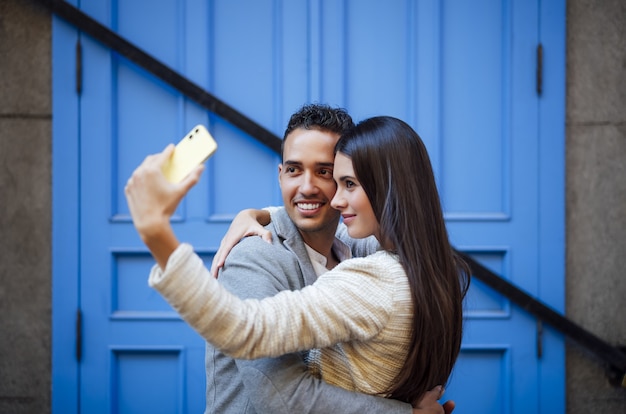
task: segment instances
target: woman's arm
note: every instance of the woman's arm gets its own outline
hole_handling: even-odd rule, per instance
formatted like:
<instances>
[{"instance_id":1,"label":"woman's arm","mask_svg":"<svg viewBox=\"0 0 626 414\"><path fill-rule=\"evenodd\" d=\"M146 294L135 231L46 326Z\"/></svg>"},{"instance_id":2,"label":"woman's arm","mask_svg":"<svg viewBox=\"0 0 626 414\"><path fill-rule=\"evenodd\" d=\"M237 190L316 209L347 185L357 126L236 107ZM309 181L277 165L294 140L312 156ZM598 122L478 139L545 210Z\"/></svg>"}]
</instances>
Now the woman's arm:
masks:
<instances>
[{"instance_id":1,"label":"woman's arm","mask_svg":"<svg viewBox=\"0 0 626 414\"><path fill-rule=\"evenodd\" d=\"M183 243L171 257L164 272L154 267L149 282L191 326L203 337L229 355L239 358L256 358L279 355L300 350L325 347L353 339L365 341L379 333L385 326L393 305L393 289L387 277L388 268L374 265L366 259L356 259L342 263L336 268L320 277L316 283L299 291L285 291L264 300L242 300L231 294L209 275L201 259L193 253L192 247ZM265 248L273 249L268 243ZM354 266L355 261L362 266Z\"/></svg>"}]
</instances>

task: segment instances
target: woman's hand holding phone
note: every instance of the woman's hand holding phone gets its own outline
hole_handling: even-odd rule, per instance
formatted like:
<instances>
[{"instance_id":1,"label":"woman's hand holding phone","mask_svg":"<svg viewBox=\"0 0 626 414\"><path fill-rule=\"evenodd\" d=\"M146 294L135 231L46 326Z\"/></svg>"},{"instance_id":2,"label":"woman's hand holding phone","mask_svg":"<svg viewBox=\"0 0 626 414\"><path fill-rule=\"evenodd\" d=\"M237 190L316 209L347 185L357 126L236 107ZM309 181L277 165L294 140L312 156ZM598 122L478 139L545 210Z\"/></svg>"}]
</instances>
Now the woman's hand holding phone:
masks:
<instances>
[{"instance_id":1,"label":"woman's hand holding phone","mask_svg":"<svg viewBox=\"0 0 626 414\"><path fill-rule=\"evenodd\" d=\"M164 269L170 255L179 245L170 223L170 218L185 195L199 180L204 167L203 161L211 154L204 156L195 152L191 160L194 165L182 164L177 164L180 168L175 169L180 175L183 170L183 176L172 180L172 176L166 177L164 170L171 165L180 145L175 148L171 143L161 153L149 155L133 173L129 179L125 188L125 193L133 223L143 241L151 251L160 266ZM188 151L193 152L194 146L189 144L182 144L186 150L178 152L178 160L190 160L184 153ZM189 135L182 139L181 144L189 139Z\"/></svg>"}]
</instances>

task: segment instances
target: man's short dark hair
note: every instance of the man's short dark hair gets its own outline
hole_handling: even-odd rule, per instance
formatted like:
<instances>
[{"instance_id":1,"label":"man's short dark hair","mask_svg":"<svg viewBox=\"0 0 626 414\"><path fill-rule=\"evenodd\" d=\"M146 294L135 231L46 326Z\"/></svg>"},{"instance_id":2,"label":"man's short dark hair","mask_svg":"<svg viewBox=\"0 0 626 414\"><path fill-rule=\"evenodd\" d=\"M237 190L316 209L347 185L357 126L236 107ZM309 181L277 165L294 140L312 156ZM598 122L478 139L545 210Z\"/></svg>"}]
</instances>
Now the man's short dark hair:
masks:
<instances>
[{"instance_id":1,"label":"man's short dark hair","mask_svg":"<svg viewBox=\"0 0 626 414\"><path fill-rule=\"evenodd\" d=\"M288 135L296 129L300 128L309 130L313 129L322 131L335 133L340 135L355 126L352 118L345 109L337 107L332 107L326 104L306 104L291 116L283 137L281 148L281 160L283 155L285 141Z\"/></svg>"}]
</instances>

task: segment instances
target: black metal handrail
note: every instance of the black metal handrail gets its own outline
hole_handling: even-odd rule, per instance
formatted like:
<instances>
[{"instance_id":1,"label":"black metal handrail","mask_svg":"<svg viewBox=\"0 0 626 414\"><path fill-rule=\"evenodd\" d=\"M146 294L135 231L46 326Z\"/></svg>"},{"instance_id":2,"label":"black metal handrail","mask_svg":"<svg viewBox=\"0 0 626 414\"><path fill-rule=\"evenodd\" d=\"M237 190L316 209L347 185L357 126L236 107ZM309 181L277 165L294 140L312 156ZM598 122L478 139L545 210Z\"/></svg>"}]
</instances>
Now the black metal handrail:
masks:
<instances>
[{"instance_id":1,"label":"black metal handrail","mask_svg":"<svg viewBox=\"0 0 626 414\"><path fill-rule=\"evenodd\" d=\"M46 6L52 12L127 59L148 71L203 107L224 119L278 153L280 153L281 141L279 137L156 59L70 4L62 0L36 0ZM609 377L613 383L626 388L626 354L616 347L609 344L554 310L505 279L499 276L463 252L458 252L470 266L473 276L533 315L540 321L545 321L572 341L591 353L607 365Z\"/></svg>"},{"instance_id":2,"label":"black metal handrail","mask_svg":"<svg viewBox=\"0 0 626 414\"><path fill-rule=\"evenodd\" d=\"M276 152L280 154L281 139L273 133L183 76L97 21L65 1L61 0L36 0L48 7L55 14L89 35L125 58L141 67L170 85L209 111L218 115Z\"/></svg>"},{"instance_id":3,"label":"black metal handrail","mask_svg":"<svg viewBox=\"0 0 626 414\"><path fill-rule=\"evenodd\" d=\"M539 300L530 295L507 280L499 276L465 253L456 251L469 265L473 276L533 315L540 321L545 321L578 345L590 352L606 364L608 370L607 374L612 383L619 386L626 387L626 354L616 347L609 344L556 311Z\"/></svg>"}]
</instances>

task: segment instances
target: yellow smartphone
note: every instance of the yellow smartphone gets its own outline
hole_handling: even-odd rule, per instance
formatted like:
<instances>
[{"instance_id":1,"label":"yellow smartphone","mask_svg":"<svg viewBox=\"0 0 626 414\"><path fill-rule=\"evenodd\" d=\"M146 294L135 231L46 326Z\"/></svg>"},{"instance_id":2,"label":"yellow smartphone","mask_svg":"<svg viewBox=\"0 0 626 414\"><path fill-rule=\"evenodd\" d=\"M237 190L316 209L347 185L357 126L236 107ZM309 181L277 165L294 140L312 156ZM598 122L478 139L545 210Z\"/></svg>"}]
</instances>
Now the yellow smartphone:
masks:
<instances>
[{"instance_id":1,"label":"yellow smartphone","mask_svg":"<svg viewBox=\"0 0 626 414\"><path fill-rule=\"evenodd\" d=\"M202 125L197 125L188 132L176 146L173 153L168 161L163 167L163 172L168 182L177 183L183 179L198 165L206 161L209 157L213 155L217 149L217 144L206 128Z\"/></svg>"}]
</instances>

